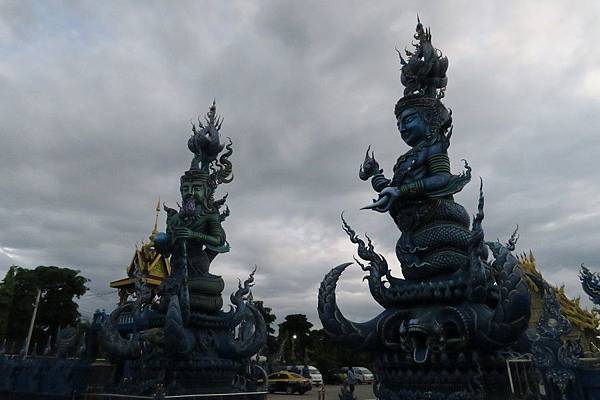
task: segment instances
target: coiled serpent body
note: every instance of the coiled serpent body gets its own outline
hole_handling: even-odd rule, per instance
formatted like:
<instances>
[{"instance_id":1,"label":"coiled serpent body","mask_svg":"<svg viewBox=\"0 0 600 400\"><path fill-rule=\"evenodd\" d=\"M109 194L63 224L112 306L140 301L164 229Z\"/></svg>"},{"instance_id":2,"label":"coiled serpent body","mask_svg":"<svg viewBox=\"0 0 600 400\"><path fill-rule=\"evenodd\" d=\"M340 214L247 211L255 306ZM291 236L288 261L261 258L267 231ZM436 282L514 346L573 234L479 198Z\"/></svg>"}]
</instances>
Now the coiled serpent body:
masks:
<instances>
[{"instance_id":1,"label":"coiled serpent body","mask_svg":"<svg viewBox=\"0 0 600 400\"><path fill-rule=\"evenodd\" d=\"M450 197L446 198L434 198L404 203L390 211L392 216L402 233L396 245L396 254L401 264L404 277L410 280L420 280L430 279L438 275L451 274L469 263L468 255L469 241L471 234L469 228L469 217L465 209Z\"/></svg>"}]
</instances>

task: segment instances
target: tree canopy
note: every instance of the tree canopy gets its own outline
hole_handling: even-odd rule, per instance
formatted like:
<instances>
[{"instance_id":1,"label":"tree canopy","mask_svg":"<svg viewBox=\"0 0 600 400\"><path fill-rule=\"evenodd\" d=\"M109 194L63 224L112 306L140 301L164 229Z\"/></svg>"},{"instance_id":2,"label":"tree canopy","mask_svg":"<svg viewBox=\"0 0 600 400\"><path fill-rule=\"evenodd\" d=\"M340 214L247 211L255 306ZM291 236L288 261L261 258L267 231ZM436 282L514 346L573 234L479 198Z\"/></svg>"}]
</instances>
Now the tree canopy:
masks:
<instances>
[{"instance_id":1,"label":"tree canopy","mask_svg":"<svg viewBox=\"0 0 600 400\"><path fill-rule=\"evenodd\" d=\"M277 339L278 351L270 352L272 367L276 369L288 364L307 364L316 366L323 374L326 381L333 382L334 377L331 372L342 367L353 366L362 366L370 368L373 366L373 357L371 353L352 350L334 341L323 329L313 330L313 325L304 314L292 314L286 316L284 320L279 326L279 335Z\"/></svg>"},{"instance_id":2,"label":"tree canopy","mask_svg":"<svg viewBox=\"0 0 600 400\"><path fill-rule=\"evenodd\" d=\"M54 336L59 327L77 324L81 315L74 300L85 294L87 289L85 285L88 279L79 275L80 271L53 266L39 266L32 270L12 265L0 285L0 304L2 308L0 315L0 337L4 338L11 342L17 342L22 343L27 335L30 321L33 311L38 289L42 291L35 325L33 333L32 343L44 343L50 335Z\"/></svg>"},{"instance_id":3,"label":"tree canopy","mask_svg":"<svg viewBox=\"0 0 600 400\"><path fill-rule=\"evenodd\" d=\"M279 326L279 334L280 340L285 340L284 357L287 360L291 362L303 362L306 358L306 350L309 345L309 338L310 330L314 325L308 321L306 315L302 314L291 314L286 316L284 321Z\"/></svg>"},{"instance_id":4,"label":"tree canopy","mask_svg":"<svg viewBox=\"0 0 600 400\"><path fill-rule=\"evenodd\" d=\"M268 307L265 307L263 301L254 301L255 305L265 321L266 325L267 337L265 348L261 352L262 355L269 355L274 354L277 350L277 338L274 336L275 330L272 325L276 319L276 316L272 312L272 308Z\"/></svg>"},{"instance_id":5,"label":"tree canopy","mask_svg":"<svg viewBox=\"0 0 600 400\"><path fill-rule=\"evenodd\" d=\"M272 308L264 306L264 301L254 301L254 305L256 306L258 310L261 314L266 324L266 330L268 335L271 335L275 333L275 329L272 327L272 323L276 320L276 316L272 312Z\"/></svg>"}]
</instances>

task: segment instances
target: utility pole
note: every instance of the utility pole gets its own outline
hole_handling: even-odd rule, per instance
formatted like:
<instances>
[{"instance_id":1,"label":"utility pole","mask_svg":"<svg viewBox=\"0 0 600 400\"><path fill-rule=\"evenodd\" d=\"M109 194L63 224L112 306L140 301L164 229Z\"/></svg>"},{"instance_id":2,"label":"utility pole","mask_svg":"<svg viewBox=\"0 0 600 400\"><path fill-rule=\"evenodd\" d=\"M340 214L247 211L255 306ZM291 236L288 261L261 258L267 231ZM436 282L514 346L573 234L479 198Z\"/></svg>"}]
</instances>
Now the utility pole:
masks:
<instances>
[{"instance_id":1,"label":"utility pole","mask_svg":"<svg viewBox=\"0 0 600 400\"><path fill-rule=\"evenodd\" d=\"M33 330L34 325L40 300L42 291L41 289L37 289L37 295L33 313L31 320L25 349L26 351L24 357L26 358L29 352L29 348Z\"/></svg>"}]
</instances>

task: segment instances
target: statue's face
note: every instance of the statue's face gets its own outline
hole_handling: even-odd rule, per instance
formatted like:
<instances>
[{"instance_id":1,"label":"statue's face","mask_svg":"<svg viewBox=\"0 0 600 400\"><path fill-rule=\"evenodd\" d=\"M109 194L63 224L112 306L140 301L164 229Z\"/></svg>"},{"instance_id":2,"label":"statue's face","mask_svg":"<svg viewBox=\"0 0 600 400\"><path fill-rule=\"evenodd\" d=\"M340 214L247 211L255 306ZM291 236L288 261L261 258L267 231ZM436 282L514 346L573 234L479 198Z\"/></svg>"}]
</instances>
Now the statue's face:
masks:
<instances>
[{"instance_id":1,"label":"statue's face","mask_svg":"<svg viewBox=\"0 0 600 400\"><path fill-rule=\"evenodd\" d=\"M397 125L403 139L408 145L412 147L416 145L424 139L428 130L427 124L418 112L413 108L407 108L400 113L397 120Z\"/></svg>"},{"instance_id":2,"label":"statue's face","mask_svg":"<svg viewBox=\"0 0 600 400\"><path fill-rule=\"evenodd\" d=\"M185 204L187 200L191 197L195 198L196 205L203 201L205 194L204 183L196 181L187 181L182 184L180 188L183 202Z\"/></svg>"}]
</instances>

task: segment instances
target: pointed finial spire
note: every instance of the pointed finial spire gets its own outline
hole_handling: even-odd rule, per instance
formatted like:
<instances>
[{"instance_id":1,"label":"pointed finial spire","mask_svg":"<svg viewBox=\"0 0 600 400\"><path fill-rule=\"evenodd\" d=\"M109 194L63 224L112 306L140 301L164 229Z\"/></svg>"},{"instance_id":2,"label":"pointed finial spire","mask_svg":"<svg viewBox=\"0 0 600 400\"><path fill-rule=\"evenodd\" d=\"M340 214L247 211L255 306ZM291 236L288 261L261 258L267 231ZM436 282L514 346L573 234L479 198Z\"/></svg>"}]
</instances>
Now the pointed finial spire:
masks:
<instances>
[{"instance_id":1,"label":"pointed finial spire","mask_svg":"<svg viewBox=\"0 0 600 400\"><path fill-rule=\"evenodd\" d=\"M153 229L151 233L150 240L152 240L153 241L158 232L157 223L158 225L158 219L160 212L160 197L158 197L158 201L157 202L155 212L156 210L155 223Z\"/></svg>"},{"instance_id":2,"label":"pointed finial spire","mask_svg":"<svg viewBox=\"0 0 600 400\"><path fill-rule=\"evenodd\" d=\"M216 111L216 99L213 99L213 102L209 109L208 114L207 112L208 121L209 125L215 125Z\"/></svg>"},{"instance_id":3,"label":"pointed finial spire","mask_svg":"<svg viewBox=\"0 0 600 400\"><path fill-rule=\"evenodd\" d=\"M417 13L417 24L412 38L417 41L412 43L414 50L411 51L404 49L408 60L404 61L401 57L401 83L405 88L402 96L409 98L403 101L401 109L409 106L409 104L404 104L417 96L436 99L439 100L444 97L445 89L447 85L447 78L446 74L448 67L448 59L437 49L431 44L431 32L429 28L424 27L419 15Z\"/></svg>"},{"instance_id":4,"label":"pointed finial spire","mask_svg":"<svg viewBox=\"0 0 600 400\"><path fill-rule=\"evenodd\" d=\"M217 129L217 132L221 127L223 122L223 118L217 115L216 110L216 99L213 99L213 102L209 109L209 110L205 118L206 122L209 127L211 126Z\"/></svg>"}]
</instances>

